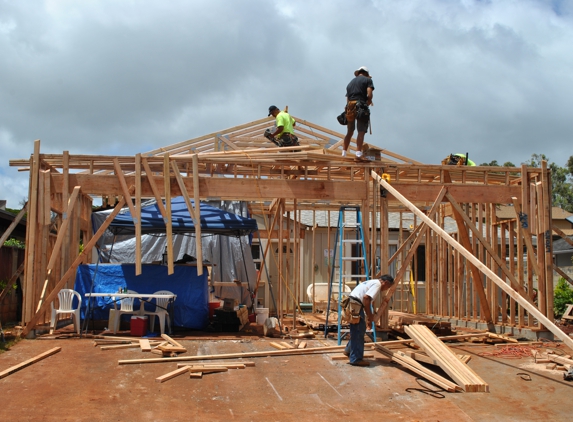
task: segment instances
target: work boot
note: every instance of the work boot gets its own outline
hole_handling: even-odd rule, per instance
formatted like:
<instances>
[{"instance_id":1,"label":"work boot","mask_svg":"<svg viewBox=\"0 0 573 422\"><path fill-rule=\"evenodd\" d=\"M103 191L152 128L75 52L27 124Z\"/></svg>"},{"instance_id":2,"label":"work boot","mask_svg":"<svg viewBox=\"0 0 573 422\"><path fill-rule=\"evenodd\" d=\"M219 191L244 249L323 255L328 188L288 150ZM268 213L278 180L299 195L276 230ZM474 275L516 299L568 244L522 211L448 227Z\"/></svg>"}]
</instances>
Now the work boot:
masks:
<instances>
[{"instance_id":1,"label":"work boot","mask_svg":"<svg viewBox=\"0 0 573 422\"><path fill-rule=\"evenodd\" d=\"M362 360L358 360L360 361L353 362L349 362L350 365L355 366L366 367L370 366L370 363L368 361Z\"/></svg>"}]
</instances>

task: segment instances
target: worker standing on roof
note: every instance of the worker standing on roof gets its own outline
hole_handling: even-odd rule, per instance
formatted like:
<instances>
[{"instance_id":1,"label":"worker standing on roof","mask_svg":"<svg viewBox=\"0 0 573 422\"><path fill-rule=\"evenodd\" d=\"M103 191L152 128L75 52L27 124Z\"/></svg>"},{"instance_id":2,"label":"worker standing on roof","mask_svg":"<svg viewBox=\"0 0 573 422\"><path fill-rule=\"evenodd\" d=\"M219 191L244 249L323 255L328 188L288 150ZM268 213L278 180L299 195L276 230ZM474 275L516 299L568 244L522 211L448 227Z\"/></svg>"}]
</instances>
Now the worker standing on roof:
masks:
<instances>
[{"instance_id":1,"label":"worker standing on roof","mask_svg":"<svg viewBox=\"0 0 573 422\"><path fill-rule=\"evenodd\" d=\"M370 112L369 107L372 103L374 86L367 67L363 66L354 72L355 78L351 80L346 89L347 105L346 104L347 133L344 140L342 156L345 157L355 130L356 128L358 132L356 141L357 145L356 159L363 159L362 147L365 135L368 129L370 121Z\"/></svg>"},{"instance_id":2,"label":"worker standing on roof","mask_svg":"<svg viewBox=\"0 0 573 422\"><path fill-rule=\"evenodd\" d=\"M284 147L299 146L298 138L294 134L294 127L296 124L295 120L289 115L287 111L281 111L275 106L273 105L269 107L269 112L268 116L273 116L276 120L276 127L273 133L269 128L265 132L264 136L279 146Z\"/></svg>"},{"instance_id":3,"label":"worker standing on roof","mask_svg":"<svg viewBox=\"0 0 573 422\"><path fill-rule=\"evenodd\" d=\"M363 360L364 352L364 337L367 325L372 325L374 316L371 305L381 291L386 291L393 285L394 281L392 276L386 274L377 279L373 279L362 282L355 287L350 294L349 299L349 305L353 316L356 316L356 323L350 322L350 339L345 347L344 354L348 356L350 365L357 366L369 366L369 362Z\"/></svg>"}]
</instances>

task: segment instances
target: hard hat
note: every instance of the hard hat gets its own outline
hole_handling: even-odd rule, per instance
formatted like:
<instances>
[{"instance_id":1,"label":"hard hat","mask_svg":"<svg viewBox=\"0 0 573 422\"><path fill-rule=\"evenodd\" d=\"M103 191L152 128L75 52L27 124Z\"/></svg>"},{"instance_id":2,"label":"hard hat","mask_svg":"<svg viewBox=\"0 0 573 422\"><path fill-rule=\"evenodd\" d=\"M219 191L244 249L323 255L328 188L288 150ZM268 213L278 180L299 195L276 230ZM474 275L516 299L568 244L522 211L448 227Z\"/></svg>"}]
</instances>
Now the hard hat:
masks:
<instances>
[{"instance_id":1,"label":"hard hat","mask_svg":"<svg viewBox=\"0 0 573 422\"><path fill-rule=\"evenodd\" d=\"M370 76L369 73L368 68L366 66L362 66L354 72L354 75L357 76L360 71L362 71L366 72L368 76Z\"/></svg>"}]
</instances>

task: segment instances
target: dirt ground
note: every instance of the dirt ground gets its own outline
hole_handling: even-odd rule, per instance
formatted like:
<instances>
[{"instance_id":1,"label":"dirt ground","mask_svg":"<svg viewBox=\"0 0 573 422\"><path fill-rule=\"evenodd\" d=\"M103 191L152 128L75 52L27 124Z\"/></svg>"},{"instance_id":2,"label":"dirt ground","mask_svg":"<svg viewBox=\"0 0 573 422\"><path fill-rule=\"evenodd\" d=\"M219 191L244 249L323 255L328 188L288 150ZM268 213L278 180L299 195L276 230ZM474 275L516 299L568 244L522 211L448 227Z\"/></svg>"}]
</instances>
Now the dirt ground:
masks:
<instances>
[{"instance_id":1,"label":"dirt ground","mask_svg":"<svg viewBox=\"0 0 573 422\"><path fill-rule=\"evenodd\" d=\"M295 356L247 358L256 366L205 375L200 379L191 379L186 374L158 384L154 379L177 368L176 363L118 365L118 360L158 357L135 349L103 351L89 338L58 340L22 340L0 356L0 372L57 346L62 347L60 352L0 380L2 399L0 406L0 421L301 421L374 420L405 421L570 421L573 382L564 381L562 372L545 370L545 364L534 364L532 358L510 359L480 356L480 352L490 352L496 348L490 345L464 343L454 346L458 353L471 355L470 367L490 385L490 393L448 393L419 379L415 375L384 359L375 359L368 368L350 366L343 361L332 361L328 354ZM253 336L214 340L194 333L193 337L172 336L189 350L187 355L196 355L273 350L269 343L274 339ZM309 348L322 346L318 340L309 340ZM336 345L335 340L328 340L329 345Z\"/></svg>"}]
</instances>

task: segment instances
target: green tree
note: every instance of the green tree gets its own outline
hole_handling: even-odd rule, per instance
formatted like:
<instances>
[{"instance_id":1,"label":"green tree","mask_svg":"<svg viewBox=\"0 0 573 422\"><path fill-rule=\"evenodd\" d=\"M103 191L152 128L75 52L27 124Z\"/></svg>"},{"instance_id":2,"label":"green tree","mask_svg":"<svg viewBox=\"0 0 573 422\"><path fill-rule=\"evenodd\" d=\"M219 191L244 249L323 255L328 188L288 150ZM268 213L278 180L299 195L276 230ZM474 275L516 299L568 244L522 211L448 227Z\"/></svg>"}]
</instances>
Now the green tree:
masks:
<instances>
[{"instance_id":1,"label":"green tree","mask_svg":"<svg viewBox=\"0 0 573 422\"><path fill-rule=\"evenodd\" d=\"M523 164L533 167L541 167L541 161L544 160L548 162L548 166L551 170L552 188L552 199L553 205L561 208L569 212L573 212L573 156L569 157L565 167L561 167L551 161L543 154L532 154L531 159Z\"/></svg>"}]
</instances>

